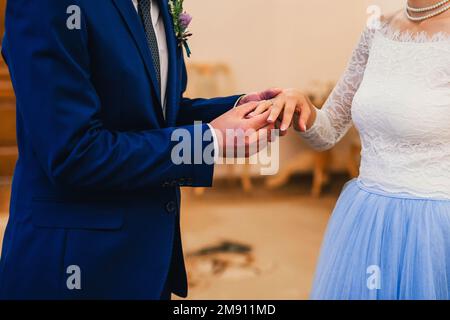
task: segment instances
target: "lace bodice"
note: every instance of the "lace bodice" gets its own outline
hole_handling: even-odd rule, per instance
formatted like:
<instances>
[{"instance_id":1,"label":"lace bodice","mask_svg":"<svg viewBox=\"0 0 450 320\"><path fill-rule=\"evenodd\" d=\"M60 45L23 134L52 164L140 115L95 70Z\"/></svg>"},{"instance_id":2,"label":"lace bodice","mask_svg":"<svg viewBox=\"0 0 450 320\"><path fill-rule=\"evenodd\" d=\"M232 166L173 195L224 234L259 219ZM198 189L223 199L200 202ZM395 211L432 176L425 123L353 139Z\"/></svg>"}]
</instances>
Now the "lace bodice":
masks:
<instances>
[{"instance_id":1,"label":"lace bodice","mask_svg":"<svg viewBox=\"0 0 450 320\"><path fill-rule=\"evenodd\" d=\"M414 195L420 197L443 199L450 199L450 36L444 33L430 36L424 33L416 34L394 32L387 25L377 31L368 29L364 32L345 72L322 109L318 111L316 121L312 128L302 135L315 149L324 150L332 147L345 135L353 122L359 131L362 142L362 157L359 180L365 185L380 188L388 192Z\"/></svg>"}]
</instances>

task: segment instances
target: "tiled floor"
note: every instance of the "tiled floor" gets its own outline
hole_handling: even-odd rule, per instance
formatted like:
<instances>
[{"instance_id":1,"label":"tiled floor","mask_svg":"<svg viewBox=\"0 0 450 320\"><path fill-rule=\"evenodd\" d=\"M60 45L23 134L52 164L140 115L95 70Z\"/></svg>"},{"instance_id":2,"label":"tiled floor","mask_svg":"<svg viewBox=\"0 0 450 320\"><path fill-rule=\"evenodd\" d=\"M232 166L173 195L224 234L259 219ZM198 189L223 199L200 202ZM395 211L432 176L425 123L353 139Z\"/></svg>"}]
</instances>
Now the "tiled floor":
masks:
<instances>
[{"instance_id":1,"label":"tiled floor","mask_svg":"<svg viewBox=\"0 0 450 320\"><path fill-rule=\"evenodd\" d=\"M278 195L250 198L234 195L227 196L223 194L219 197L211 196L186 201L183 212L183 233L187 262L188 272L190 276L190 299L304 299L308 297L324 230L336 199L330 196L319 200L303 196L276 194ZM208 249L224 242L247 246L252 251L244 253L232 253L222 252L200 255L192 254L202 249Z\"/></svg>"},{"instance_id":2,"label":"tiled floor","mask_svg":"<svg viewBox=\"0 0 450 320\"><path fill-rule=\"evenodd\" d=\"M187 264L190 281L190 299L306 299L309 293L315 266L326 224L335 202L340 183L322 199L313 199L306 194L307 187L290 186L272 193L259 187L253 195L244 195L238 187L221 187L209 190L201 197L194 196L191 192L185 191L183 196L182 225ZM0 214L0 236L3 237L3 230L8 217L4 214Z\"/></svg>"}]
</instances>

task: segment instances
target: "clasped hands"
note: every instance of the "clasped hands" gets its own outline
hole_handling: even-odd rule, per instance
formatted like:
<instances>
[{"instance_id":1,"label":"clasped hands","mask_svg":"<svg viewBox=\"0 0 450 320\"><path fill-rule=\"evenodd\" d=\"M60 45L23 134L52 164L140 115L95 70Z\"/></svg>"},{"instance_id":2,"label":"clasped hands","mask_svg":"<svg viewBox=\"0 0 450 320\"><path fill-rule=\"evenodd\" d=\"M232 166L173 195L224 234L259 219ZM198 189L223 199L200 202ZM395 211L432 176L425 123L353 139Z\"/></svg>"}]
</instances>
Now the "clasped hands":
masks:
<instances>
[{"instance_id":1,"label":"clasped hands","mask_svg":"<svg viewBox=\"0 0 450 320\"><path fill-rule=\"evenodd\" d=\"M299 132L305 132L312 127L316 118L316 109L308 97L296 89L270 89L262 92L249 94L242 97L237 107L232 109L211 122L210 125L214 129L218 144L220 156L231 156L244 155L248 157L258 152L263 149L276 138L274 133L278 132L280 136L286 135L289 128L292 126Z\"/></svg>"}]
</instances>

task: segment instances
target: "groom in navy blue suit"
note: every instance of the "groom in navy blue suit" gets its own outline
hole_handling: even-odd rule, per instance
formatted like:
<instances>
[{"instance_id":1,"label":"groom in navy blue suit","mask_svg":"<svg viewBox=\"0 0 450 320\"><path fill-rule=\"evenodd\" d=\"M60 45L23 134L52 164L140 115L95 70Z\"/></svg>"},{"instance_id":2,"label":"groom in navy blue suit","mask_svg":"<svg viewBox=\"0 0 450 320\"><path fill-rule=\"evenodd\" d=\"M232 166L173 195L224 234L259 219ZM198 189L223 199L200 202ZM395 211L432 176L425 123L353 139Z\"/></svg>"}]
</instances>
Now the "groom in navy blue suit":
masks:
<instances>
[{"instance_id":1,"label":"groom in navy blue suit","mask_svg":"<svg viewBox=\"0 0 450 320\"><path fill-rule=\"evenodd\" d=\"M9 220L4 239L0 265L0 299L169 299L171 293L187 296L187 284L180 236L179 215L181 186L212 186L213 164L208 162L175 164L170 156L176 143L171 138L174 131L181 128L190 133L199 132L212 139L200 143L200 153L209 148L214 139L216 153L227 146L218 135L226 129L248 128L261 129L267 125L267 115L247 120L246 114L256 105L250 102L271 98L277 94L276 90L250 95L211 99L183 99L187 79L182 49L176 37L167 0L9 0L6 13L6 31L1 52L9 67L17 99L17 129L19 157L14 175ZM68 12L76 12L79 7L81 16L80 25L73 28L68 26ZM197 151L193 144L191 154L193 159ZM194 124L198 119L204 124Z\"/></svg>"}]
</instances>

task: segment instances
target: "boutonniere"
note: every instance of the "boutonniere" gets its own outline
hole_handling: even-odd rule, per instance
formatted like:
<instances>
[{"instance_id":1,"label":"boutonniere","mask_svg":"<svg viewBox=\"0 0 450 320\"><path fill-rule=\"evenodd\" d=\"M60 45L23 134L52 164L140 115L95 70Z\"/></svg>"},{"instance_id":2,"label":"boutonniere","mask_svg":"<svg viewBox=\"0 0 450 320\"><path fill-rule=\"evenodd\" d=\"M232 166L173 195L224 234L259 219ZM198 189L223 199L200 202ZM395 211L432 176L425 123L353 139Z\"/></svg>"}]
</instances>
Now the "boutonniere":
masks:
<instances>
[{"instance_id":1,"label":"boutonniere","mask_svg":"<svg viewBox=\"0 0 450 320\"><path fill-rule=\"evenodd\" d=\"M192 18L189 14L185 12L183 8L183 4L184 0L169 0L169 6L173 21L176 37L178 40L179 46L183 46L185 48L187 56L190 57L191 53L190 48L188 44L188 39L193 35L187 30L192 20Z\"/></svg>"}]
</instances>

